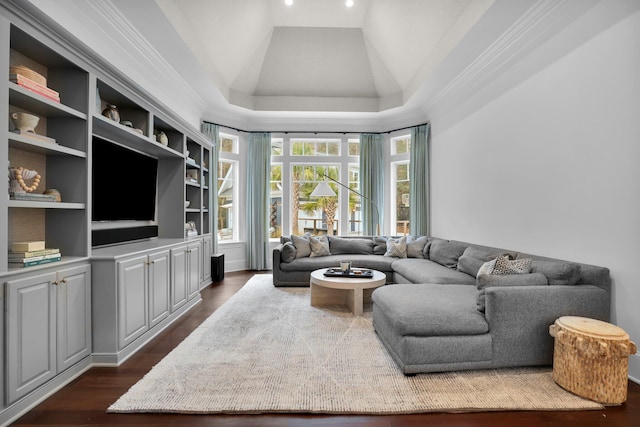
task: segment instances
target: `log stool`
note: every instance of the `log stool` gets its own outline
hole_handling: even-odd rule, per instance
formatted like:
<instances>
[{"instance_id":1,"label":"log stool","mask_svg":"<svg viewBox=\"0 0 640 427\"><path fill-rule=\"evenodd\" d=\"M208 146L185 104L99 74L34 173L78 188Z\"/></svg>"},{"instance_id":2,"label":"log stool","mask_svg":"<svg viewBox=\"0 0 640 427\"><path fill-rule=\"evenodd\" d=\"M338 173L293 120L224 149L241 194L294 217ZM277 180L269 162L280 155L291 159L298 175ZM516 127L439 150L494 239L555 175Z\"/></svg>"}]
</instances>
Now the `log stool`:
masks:
<instances>
[{"instance_id":1,"label":"log stool","mask_svg":"<svg viewBox=\"0 0 640 427\"><path fill-rule=\"evenodd\" d=\"M556 383L565 389L580 396L605 404L620 404L626 401L628 384L628 357L637 351L636 344L630 341L629 336L623 329L609 323L589 318L570 316L564 316L557 319L549 329L550 334L554 337L553 378Z\"/></svg>"}]
</instances>

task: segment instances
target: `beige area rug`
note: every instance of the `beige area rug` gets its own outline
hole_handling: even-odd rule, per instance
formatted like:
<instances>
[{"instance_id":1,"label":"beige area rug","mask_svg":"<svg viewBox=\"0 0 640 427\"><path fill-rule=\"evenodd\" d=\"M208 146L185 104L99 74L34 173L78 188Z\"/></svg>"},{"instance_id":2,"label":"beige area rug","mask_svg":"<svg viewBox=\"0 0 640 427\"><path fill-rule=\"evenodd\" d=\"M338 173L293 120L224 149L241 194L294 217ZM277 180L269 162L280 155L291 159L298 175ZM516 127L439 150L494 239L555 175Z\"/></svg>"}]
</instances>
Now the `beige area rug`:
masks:
<instances>
[{"instance_id":1,"label":"beige area rug","mask_svg":"<svg viewBox=\"0 0 640 427\"><path fill-rule=\"evenodd\" d=\"M385 414L512 410L571 410L602 409L600 405L567 392L555 384L550 369L511 369L429 374L405 377L382 346L373 330L370 310L357 318L341 307L317 308L309 306L309 288L274 288L271 275L256 275L239 291L109 408L109 412L245 413L298 412L336 414Z\"/></svg>"}]
</instances>

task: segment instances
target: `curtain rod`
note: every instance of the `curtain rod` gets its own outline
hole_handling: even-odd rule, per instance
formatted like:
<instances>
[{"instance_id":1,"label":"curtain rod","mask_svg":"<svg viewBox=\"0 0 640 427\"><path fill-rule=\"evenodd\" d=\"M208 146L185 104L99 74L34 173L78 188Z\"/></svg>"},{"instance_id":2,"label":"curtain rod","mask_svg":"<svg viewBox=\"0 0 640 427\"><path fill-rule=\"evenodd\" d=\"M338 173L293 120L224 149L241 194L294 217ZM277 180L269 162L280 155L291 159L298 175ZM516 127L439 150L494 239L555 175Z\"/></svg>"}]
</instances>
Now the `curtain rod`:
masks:
<instances>
[{"instance_id":1,"label":"curtain rod","mask_svg":"<svg viewBox=\"0 0 640 427\"><path fill-rule=\"evenodd\" d=\"M248 133L271 133L280 134L278 133L287 134L291 133L312 134L323 134L328 133L345 134L388 134L402 130L410 129L414 127L426 125L430 124L430 122L427 122L412 126L408 126L387 131L381 132L372 132L342 131L248 131L204 120L203 122L208 124L215 125L229 129L239 132Z\"/></svg>"}]
</instances>

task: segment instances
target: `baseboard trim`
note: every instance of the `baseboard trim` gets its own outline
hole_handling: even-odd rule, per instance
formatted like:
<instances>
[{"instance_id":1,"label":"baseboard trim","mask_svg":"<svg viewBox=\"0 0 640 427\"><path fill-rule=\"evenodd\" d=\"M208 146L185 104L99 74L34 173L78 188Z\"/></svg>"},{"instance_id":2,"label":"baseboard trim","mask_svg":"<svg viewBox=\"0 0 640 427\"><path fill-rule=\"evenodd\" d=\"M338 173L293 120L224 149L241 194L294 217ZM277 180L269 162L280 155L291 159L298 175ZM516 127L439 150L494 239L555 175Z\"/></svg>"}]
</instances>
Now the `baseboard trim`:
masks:
<instances>
[{"instance_id":1,"label":"baseboard trim","mask_svg":"<svg viewBox=\"0 0 640 427\"><path fill-rule=\"evenodd\" d=\"M36 406L88 370L93 367L117 367L124 362L168 327L184 315L188 311L202 301L199 293L198 296L189 301L156 326L134 341L123 350L115 354L103 353L93 353L63 372L53 378L38 388L0 412L0 426L7 426L31 410Z\"/></svg>"},{"instance_id":2,"label":"baseboard trim","mask_svg":"<svg viewBox=\"0 0 640 427\"><path fill-rule=\"evenodd\" d=\"M174 312L170 314L167 318L133 341L122 350L116 353L93 353L93 366L100 367L118 367L167 328L184 315L188 311L202 301L199 292L197 297L190 300Z\"/></svg>"},{"instance_id":3,"label":"baseboard trim","mask_svg":"<svg viewBox=\"0 0 640 427\"><path fill-rule=\"evenodd\" d=\"M629 361L629 379L635 383L640 384L640 352L630 356Z\"/></svg>"},{"instance_id":4,"label":"baseboard trim","mask_svg":"<svg viewBox=\"0 0 640 427\"><path fill-rule=\"evenodd\" d=\"M40 403L58 391L66 385L93 367L93 359L91 355L87 357L55 377L24 397L12 404L0 413L0 426L5 426L10 424L28 412Z\"/></svg>"}]
</instances>

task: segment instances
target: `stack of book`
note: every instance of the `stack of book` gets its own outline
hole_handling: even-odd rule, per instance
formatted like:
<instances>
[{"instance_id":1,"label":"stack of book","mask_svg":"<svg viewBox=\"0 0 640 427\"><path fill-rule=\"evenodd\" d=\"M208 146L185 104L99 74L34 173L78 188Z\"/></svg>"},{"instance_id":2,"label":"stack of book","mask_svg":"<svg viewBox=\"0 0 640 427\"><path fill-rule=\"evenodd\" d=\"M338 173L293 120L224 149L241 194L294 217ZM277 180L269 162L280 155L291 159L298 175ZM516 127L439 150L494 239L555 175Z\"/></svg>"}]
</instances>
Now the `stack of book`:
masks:
<instances>
[{"instance_id":1,"label":"stack of book","mask_svg":"<svg viewBox=\"0 0 640 427\"><path fill-rule=\"evenodd\" d=\"M45 241L30 241L28 242L16 242L11 244L10 250L8 256L8 263L10 268L16 268L27 267L56 262L61 260L61 255L59 249L45 248Z\"/></svg>"},{"instance_id":2,"label":"stack of book","mask_svg":"<svg viewBox=\"0 0 640 427\"><path fill-rule=\"evenodd\" d=\"M30 201L51 202L57 201L55 195L49 194L42 194L22 192L9 192L10 200Z\"/></svg>"},{"instance_id":3,"label":"stack of book","mask_svg":"<svg viewBox=\"0 0 640 427\"><path fill-rule=\"evenodd\" d=\"M9 80L15 83L22 87L45 97L53 101L60 103L60 97L58 92L21 74L12 73Z\"/></svg>"}]
</instances>

